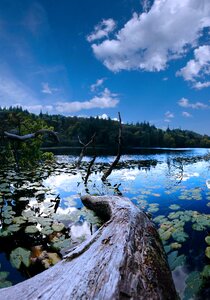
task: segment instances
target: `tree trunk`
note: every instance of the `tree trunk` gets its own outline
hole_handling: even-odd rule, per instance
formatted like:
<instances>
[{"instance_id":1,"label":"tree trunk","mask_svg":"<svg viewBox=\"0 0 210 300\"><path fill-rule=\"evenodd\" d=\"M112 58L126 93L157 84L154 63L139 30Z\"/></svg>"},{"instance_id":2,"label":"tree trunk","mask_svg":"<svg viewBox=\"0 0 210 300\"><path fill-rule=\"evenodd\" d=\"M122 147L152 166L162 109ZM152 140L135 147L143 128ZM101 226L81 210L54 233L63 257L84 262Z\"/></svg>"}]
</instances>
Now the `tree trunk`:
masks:
<instances>
[{"instance_id":1,"label":"tree trunk","mask_svg":"<svg viewBox=\"0 0 210 300\"><path fill-rule=\"evenodd\" d=\"M105 196L98 197L84 196L82 199L85 206L93 210L107 222L88 240L69 252L64 259L53 267L34 277L11 287L0 290L0 299L12 300L17 299L25 300L42 299L84 300L85 299L109 300L118 299L142 299L147 300L164 299L178 299L172 278L161 242L157 232L154 226L145 213L141 212L129 199L116 196L109 197Z\"/></svg>"}]
</instances>

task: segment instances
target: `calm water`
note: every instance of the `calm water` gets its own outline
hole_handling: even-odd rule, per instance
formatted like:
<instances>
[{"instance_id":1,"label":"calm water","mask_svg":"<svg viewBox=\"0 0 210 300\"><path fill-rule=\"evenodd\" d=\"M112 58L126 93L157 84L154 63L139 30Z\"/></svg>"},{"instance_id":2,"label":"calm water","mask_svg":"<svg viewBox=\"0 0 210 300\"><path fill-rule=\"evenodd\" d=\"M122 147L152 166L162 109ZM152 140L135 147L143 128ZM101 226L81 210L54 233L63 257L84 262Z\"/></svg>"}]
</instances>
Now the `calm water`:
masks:
<instances>
[{"instance_id":1,"label":"calm water","mask_svg":"<svg viewBox=\"0 0 210 300\"><path fill-rule=\"evenodd\" d=\"M100 225L100 221L90 212L84 208L80 200L80 195L87 192L100 195L107 194L121 194L129 198L137 205L151 215L159 232L168 256L176 287L182 299L210 299L210 288L209 284L210 268L210 249L205 239L210 233L210 187L208 183L210 179L210 159L207 149L152 149L138 150L138 154L122 156L120 165L112 172L107 184L103 184L101 180L103 168L115 158L111 156L101 156L97 158L86 187L83 182L87 167L91 157L85 157L83 165L79 171L75 170L74 163L78 157L69 155L57 155L57 164L38 168L32 172L18 174L9 170L2 170L0 187L1 191L1 235L0 258L1 262L0 279L1 286L6 286L7 282L16 283L23 280L52 265L56 262L55 255L59 260L65 248L75 245L91 235ZM14 260L18 247L27 251L28 262ZM5 241L10 242L10 246L5 246ZM50 259L53 252L54 260Z\"/></svg>"}]
</instances>

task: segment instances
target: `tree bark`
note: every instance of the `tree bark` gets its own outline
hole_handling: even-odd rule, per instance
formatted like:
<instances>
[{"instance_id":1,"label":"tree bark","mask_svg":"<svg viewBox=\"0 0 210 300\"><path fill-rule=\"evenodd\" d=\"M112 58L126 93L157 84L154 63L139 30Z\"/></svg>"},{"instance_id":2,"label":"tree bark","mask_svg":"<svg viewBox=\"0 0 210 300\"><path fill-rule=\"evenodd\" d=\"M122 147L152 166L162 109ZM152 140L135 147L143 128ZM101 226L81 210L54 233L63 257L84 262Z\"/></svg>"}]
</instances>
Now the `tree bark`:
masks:
<instances>
[{"instance_id":1,"label":"tree bark","mask_svg":"<svg viewBox=\"0 0 210 300\"><path fill-rule=\"evenodd\" d=\"M167 300L178 299L166 258L159 236L154 226L145 213L141 212L129 199L121 197L115 196L110 197L106 196L96 197L86 196L82 198L84 205L93 210L106 221L102 227L88 240L84 242L64 256L64 259L53 267L34 277L18 284L12 287L6 288L0 290L0 299L14 300L15 299L27 300L38 299L54 300L61 299L65 300L70 299L78 300L91 299L105 300L122 299Z\"/></svg>"}]
</instances>

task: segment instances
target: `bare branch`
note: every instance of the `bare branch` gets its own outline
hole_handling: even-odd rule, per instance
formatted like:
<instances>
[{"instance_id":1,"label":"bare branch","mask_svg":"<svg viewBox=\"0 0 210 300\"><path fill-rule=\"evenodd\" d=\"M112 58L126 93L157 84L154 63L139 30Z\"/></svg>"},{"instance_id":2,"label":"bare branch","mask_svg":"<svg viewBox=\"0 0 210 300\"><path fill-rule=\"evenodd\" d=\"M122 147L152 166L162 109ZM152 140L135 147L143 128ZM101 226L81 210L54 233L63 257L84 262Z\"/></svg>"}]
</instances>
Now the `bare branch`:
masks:
<instances>
[{"instance_id":1,"label":"bare branch","mask_svg":"<svg viewBox=\"0 0 210 300\"><path fill-rule=\"evenodd\" d=\"M9 139L21 141L25 141L29 139L37 138L39 135L43 135L47 133L48 134L54 138L55 138L58 143L59 141L59 139L57 133L51 130L46 129L42 129L40 130L39 130L34 133L27 134L22 136L20 135L15 134L4 131L4 136L8 138Z\"/></svg>"},{"instance_id":2,"label":"bare branch","mask_svg":"<svg viewBox=\"0 0 210 300\"><path fill-rule=\"evenodd\" d=\"M102 177L102 181L105 181L107 178L111 173L114 168L115 168L119 161L121 156L122 150L122 124L120 112L118 112L119 120L119 126L118 143L118 152L116 157L112 164L110 166L108 170L106 171Z\"/></svg>"},{"instance_id":3,"label":"bare branch","mask_svg":"<svg viewBox=\"0 0 210 300\"><path fill-rule=\"evenodd\" d=\"M91 169L94 163L97 156L95 154L93 158L91 161L90 161L87 172L84 182L85 186L86 185L89 177L91 173Z\"/></svg>"},{"instance_id":4,"label":"bare branch","mask_svg":"<svg viewBox=\"0 0 210 300\"><path fill-rule=\"evenodd\" d=\"M84 156L86 152L87 147L92 143L96 140L95 139L96 134L95 132L88 143L86 143L86 144L82 142L79 136L78 137L79 143L83 145L83 147L80 154L77 164L77 167L79 167Z\"/></svg>"}]
</instances>

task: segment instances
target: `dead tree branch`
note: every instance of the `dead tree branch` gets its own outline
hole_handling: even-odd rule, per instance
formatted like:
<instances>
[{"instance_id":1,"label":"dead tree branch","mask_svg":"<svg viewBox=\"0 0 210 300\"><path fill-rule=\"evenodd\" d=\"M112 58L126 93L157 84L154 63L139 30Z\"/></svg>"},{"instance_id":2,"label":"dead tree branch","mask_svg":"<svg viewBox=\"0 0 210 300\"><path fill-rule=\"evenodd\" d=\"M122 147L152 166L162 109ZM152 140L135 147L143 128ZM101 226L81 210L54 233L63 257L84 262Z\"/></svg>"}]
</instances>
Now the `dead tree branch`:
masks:
<instances>
[{"instance_id":1,"label":"dead tree branch","mask_svg":"<svg viewBox=\"0 0 210 300\"><path fill-rule=\"evenodd\" d=\"M118 143L118 152L116 157L112 164L110 165L109 169L105 171L104 175L102 177L102 181L105 181L107 178L111 173L114 168L115 168L119 161L122 153L122 124L120 112L118 112L119 120L119 126Z\"/></svg>"},{"instance_id":2,"label":"dead tree branch","mask_svg":"<svg viewBox=\"0 0 210 300\"><path fill-rule=\"evenodd\" d=\"M59 141L59 139L57 133L51 130L45 129L41 129L33 133L32 133L24 135L19 135L12 133L10 133L6 131L4 131L4 136L8 138L8 139L20 141L25 141L29 139L37 138L40 135L48 134L54 138L58 143Z\"/></svg>"},{"instance_id":3,"label":"dead tree branch","mask_svg":"<svg viewBox=\"0 0 210 300\"><path fill-rule=\"evenodd\" d=\"M90 161L87 172L84 182L85 186L86 185L89 177L91 173L91 169L94 163L97 156L96 157L96 153L91 161Z\"/></svg>"},{"instance_id":4,"label":"dead tree branch","mask_svg":"<svg viewBox=\"0 0 210 300\"><path fill-rule=\"evenodd\" d=\"M88 146L94 142L95 140L96 133L95 132L91 138L87 144L86 142L86 144L82 142L79 136L78 137L79 142L83 147L80 154L79 158L77 162L77 167L78 169L84 156L86 152Z\"/></svg>"}]
</instances>

